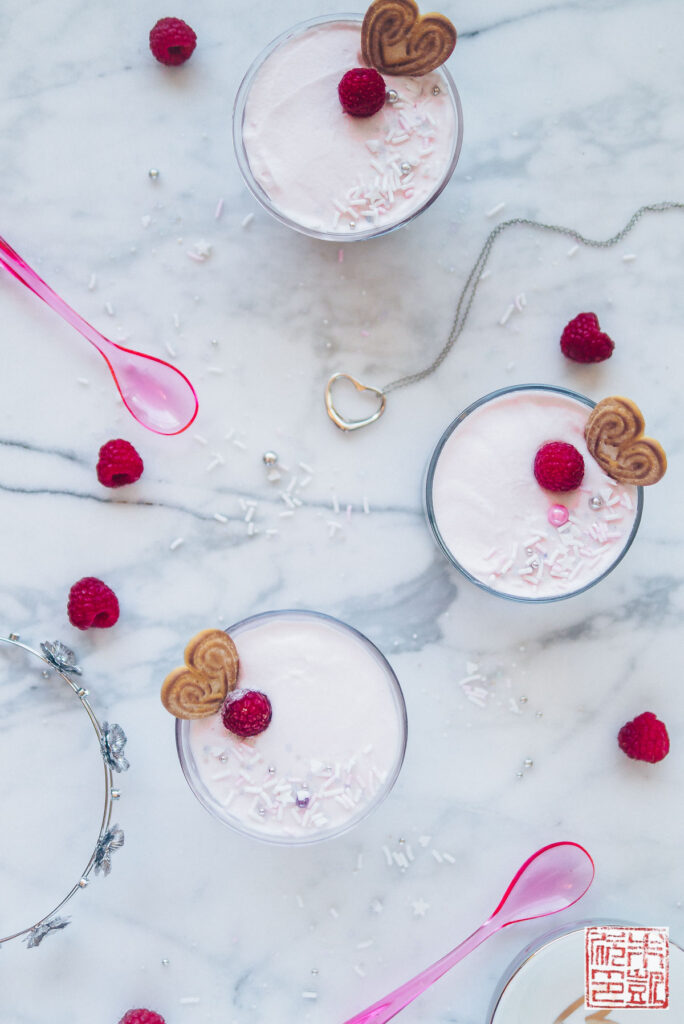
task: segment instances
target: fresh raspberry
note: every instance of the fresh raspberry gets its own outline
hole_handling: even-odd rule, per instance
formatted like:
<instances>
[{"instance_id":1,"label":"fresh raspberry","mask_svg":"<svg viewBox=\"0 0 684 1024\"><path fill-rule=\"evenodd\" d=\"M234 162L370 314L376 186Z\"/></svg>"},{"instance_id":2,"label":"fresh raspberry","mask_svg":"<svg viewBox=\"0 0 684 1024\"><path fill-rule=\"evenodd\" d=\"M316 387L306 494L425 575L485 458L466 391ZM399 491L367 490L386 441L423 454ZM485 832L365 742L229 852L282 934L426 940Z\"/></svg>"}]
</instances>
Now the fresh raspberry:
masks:
<instances>
[{"instance_id":1,"label":"fresh raspberry","mask_svg":"<svg viewBox=\"0 0 684 1024\"><path fill-rule=\"evenodd\" d=\"M238 689L229 693L225 701L221 712L223 724L227 730L241 737L249 737L257 735L264 731L270 723L272 715L272 708L269 698L264 694L257 691Z\"/></svg>"},{"instance_id":2,"label":"fresh raspberry","mask_svg":"<svg viewBox=\"0 0 684 1024\"><path fill-rule=\"evenodd\" d=\"M176 66L182 64L190 58L196 46L197 37L193 29L182 20L174 17L167 17L159 20L150 32L149 41L151 52L158 61L166 65Z\"/></svg>"},{"instance_id":3,"label":"fresh raspberry","mask_svg":"<svg viewBox=\"0 0 684 1024\"><path fill-rule=\"evenodd\" d=\"M355 68L345 73L338 85L338 93L341 104L345 112L355 117L368 117L378 112L383 106L386 100L386 86L384 80L377 70L370 68Z\"/></svg>"},{"instance_id":4,"label":"fresh raspberry","mask_svg":"<svg viewBox=\"0 0 684 1024\"><path fill-rule=\"evenodd\" d=\"M600 330L598 318L594 313L581 313L568 323L564 329L560 341L560 347L565 356L577 362L584 363L590 363L601 362L611 357L614 347L614 343L611 338Z\"/></svg>"},{"instance_id":5,"label":"fresh raspberry","mask_svg":"<svg viewBox=\"0 0 684 1024\"><path fill-rule=\"evenodd\" d=\"M618 733L618 742L622 751L630 758L655 764L665 758L669 751L670 747L669 739L666 727L652 712L644 712L623 726Z\"/></svg>"},{"instance_id":6,"label":"fresh raspberry","mask_svg":"<svg viewBox=\"0 0 684 1024\"><path fill-rule=\"evenodd\" d=\"M67 610L70 623L83 631L91 627L102 628L108 628L114 625L119 617L119 604L115 593L102 581L94 577L85 577L75 583L70 589Z\"/></svg>"},{"instance_id":7,"label":"fresh raspberry","mask_svg":"<svg viewBox=\"0 0 684 1024\"><path fill-rule=\"evenodd\" d=\"M115 488L136 482L141 477L144 467L143 461L137 451L128 441L121 439L115 439L105 443L100 449L96 469L99 482L107 487Z\"/></svg>"},{"instance_id":8,"label":"fresh raspberry","mask_svg":"<svg viewBox=\"0 0 684 1024\"><path fill-rule=\"evenodd\" d=\"M543 444L537 451L534 462L534 475L541 487L554 492L562 492L574 490L581 484L584 474L584 460L580 452L571 444L560 441L554 441Z\"/></svg>"},{"instance_id":9,"label":"fresh raspberry","mask_svg":"<svg viewBox=\"0 0 684 1024\"><path fill-rule=\"evenodd\" d=\"M131 1009L120 1019L119 1024L166 1024L161 1015L153 1011L146 1009Z\"/></svg>"}]
</instances>

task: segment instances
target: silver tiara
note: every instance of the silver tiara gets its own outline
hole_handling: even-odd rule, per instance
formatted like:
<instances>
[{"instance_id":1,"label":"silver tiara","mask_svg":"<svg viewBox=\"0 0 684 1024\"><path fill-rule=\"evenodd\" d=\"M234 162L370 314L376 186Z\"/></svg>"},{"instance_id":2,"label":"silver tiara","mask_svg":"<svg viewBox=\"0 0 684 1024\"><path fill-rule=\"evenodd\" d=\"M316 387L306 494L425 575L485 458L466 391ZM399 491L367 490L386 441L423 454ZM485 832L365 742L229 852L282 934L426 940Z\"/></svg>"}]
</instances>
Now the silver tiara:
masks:
<instances>
[{"instance_id":1,"label":"silver tiara","mask_svg":"<svg viewBox=\"0 0 684 1024\"><path fill-rule=\"evenodd\" d=\"M112 824L113 807L121 795L114 783L114 774L126 771L130 765L124 754L126 735L119 725L99 722L88 700L89 692L80 685L81 668L76 664L76 656L72 650L59 641L40 643L40 652L21 642L17 634L11 633L6 637L0 636L0 642L20 649L42 661L48 668L42 671L46 678L52 669L69 686L79 700L90 720L96 734L104 766L105 788L103 812L96 844L88 862L76 883L67 894L50 912L25 929L0 938L0 946L13 939L23 937L28 949L37 947L49 933L65 929L70 920L58 914L76 893L88 886L91 874L110 874L113 853L124 844L124 833L118 824Z\"/></svg>"}]
</instances>

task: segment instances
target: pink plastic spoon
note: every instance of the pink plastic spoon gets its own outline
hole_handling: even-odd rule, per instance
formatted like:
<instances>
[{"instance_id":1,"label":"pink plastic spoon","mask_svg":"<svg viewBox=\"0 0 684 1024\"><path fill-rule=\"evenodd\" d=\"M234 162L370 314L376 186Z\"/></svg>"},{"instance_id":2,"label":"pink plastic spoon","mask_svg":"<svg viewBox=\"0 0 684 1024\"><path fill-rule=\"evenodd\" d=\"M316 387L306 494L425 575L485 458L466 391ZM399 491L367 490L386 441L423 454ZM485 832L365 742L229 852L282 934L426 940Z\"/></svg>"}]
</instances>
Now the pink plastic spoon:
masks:
<instances>
[{"instance_id":1,"label":"pink plastic spoon","mask_svg":"<svg viewBox=\"0 0 684 1024\"><path fill-rule=\"evenodd\" d=\"M396 990L349 1020L344 1024L385 1024L436 981L497 931L509 925L554 914L572 906L587 892L593 880L595 871L593 860L584 848L574 843L562 842L549 845L537 851L519 869L491 917L470 936L444 957Z\"/></svg>"},{"instance_id":2,"label":"pink plastic spoon","mask_svg":"<svg viewBox=\"0 0 684 1024\"><path fill-rule=\"evenodd\" d=\"M105 360L125 405L134 418L146 428L158 434L171 435L180 433L189 427L197 415L198 401L194 388L186 376L174 366L153 356L120 346L103 336L80 316L45 283L12 248L5 240L0 237L0 264L67 321L95 347Z\"/></svg>"}]
</instances>

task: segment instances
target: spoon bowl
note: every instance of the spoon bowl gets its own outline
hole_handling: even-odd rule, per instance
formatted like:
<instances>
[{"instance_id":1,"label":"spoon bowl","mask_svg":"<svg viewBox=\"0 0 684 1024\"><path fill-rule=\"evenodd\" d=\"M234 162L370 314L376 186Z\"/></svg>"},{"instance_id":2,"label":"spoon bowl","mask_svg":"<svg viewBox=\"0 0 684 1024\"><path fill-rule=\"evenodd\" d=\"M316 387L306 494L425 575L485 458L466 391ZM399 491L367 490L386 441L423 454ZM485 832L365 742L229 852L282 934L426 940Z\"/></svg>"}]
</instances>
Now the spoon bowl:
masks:
<instances>
[{"instance_id":1,"label":"spoon bowl","mask_svg":"<svg viewBox=\"0 0 684 1024\"><path fill-rule=\"evenodd\" d=\"M104 336L87 322L50 288L4 239L0 236L0 265L16 278L60 315L95 347L105 360L126 408L141 425L158 434L175 435L187 429L196 417L198 409L197 395L189 379L179 370L164 360L117 344Z\"/></svg>"}]
</instances>

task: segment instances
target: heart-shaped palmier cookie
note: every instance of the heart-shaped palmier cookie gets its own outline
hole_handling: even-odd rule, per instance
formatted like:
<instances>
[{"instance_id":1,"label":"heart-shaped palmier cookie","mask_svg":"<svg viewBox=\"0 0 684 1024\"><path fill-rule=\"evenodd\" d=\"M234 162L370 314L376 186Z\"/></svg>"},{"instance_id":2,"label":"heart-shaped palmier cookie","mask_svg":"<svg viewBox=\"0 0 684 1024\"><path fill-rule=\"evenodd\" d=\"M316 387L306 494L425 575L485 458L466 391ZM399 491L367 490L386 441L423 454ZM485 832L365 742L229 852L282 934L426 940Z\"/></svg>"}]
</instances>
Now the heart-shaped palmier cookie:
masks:
<instances>
[{"instance_id":1,"label":"heart-shaped palmier cookie","mask_svg":"<svg viewBox=\"0 0 684 1024\"><path fill-rule=\"evenodd\" d=\"M383 74L417 77L434 70L447 60L456 45L457 33L452 23L443 15L436 13L421 15L415 0L373 0L365 15L362 27L362 52L365 62Z\"/></svg>"},{"instance_id":2,"label":"heart-shaped palmier cookie","mask_svg":"<svg viewBox=\"0 0 684 1024\"><path fill-rule=\"evenodd\" d=\"M607 474L617 482L642 486L652 485L661 479L667 468L666 454L659 442L643 435L645 423L643 415L634 402L621 396L612 396L599 401L590 415L585 428L585 438L589 452Z\"/></svg>"},{"instance_id":3,"label":"heart-shaped palmier cookie","mask_svg":"<svg viewBox=\"0 0 684 1024\"><path fill-rule=\"evenodd\" d=\"M218 629L208 629L199 633L189 641L184 653L185 665L172 670L162 684L161 699L165 708L177 718L188 719L208 717L218 712L227 695L236 686L239 662L237 650L233 641L227 633Z\"/></svg>"}]
</instances>

